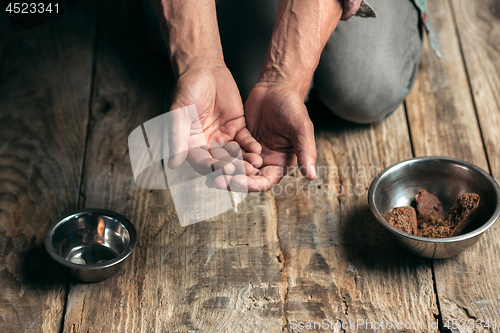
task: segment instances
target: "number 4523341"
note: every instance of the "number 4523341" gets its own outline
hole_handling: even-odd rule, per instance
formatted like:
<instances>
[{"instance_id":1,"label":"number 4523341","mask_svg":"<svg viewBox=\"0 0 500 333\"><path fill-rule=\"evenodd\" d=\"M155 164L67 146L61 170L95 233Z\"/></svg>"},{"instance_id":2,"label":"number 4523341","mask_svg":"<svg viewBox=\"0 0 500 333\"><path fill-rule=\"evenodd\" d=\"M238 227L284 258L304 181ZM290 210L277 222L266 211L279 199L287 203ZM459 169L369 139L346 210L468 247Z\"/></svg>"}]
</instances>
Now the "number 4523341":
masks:
<instances>
[{"instance_id":1,"label":"number 4523341","mask_svg":"<svg viewBox=\"0 0 500 333\"><path fill-rule=\"evenodd\" d=\"M449 329L454 330L458 329L460 330L469 328L470 329L474 329L474 328L478 329L484 328L488 329L492 328L497 329L497 323L496 319L491 321L489 320L483 321L479 319L476 320L472 319L467 320L463 319L445 319L443 326Z\"/></svg>"},{"instance_id":2,"label":"number 4523341","mask_svg":"<svg viewBox=\"0 0 500 333\"><path fill-rule=\"evenodd\" d=\"M17 14L22 13L20 14L50 13L54 12L57 13L59 12L59 3L52 4L52 3L47 4L41 3L9 3L6 8L6 12Z\"/></svg>"}]
</instances>

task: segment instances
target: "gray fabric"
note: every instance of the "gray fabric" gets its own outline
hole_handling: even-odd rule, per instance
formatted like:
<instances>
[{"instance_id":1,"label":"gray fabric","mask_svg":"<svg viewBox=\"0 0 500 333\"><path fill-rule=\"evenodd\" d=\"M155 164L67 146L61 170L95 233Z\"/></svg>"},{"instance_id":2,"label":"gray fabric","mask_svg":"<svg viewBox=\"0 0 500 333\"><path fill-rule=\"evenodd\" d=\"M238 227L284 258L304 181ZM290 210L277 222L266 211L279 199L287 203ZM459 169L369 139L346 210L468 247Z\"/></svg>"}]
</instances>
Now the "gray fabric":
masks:
<instances>
[{"instance_id":1,"label":"gray fabric","mask_svg":"<svg viewBox=\"0 0 500 333\"><path fill-rule=\"evenodd\" d=\"M354 122L367 123L379 121L395 110L410 92L415 80L421 56L422 46L421 30L419 26L419 12L411 1L391 0L371 0L370 3L377 13L377 19L365 19L353 18L345 22L341 22L327 43L314 77L314 90L321 101L338 116Z\"/></svg>"},{"instance_id":2,"label":"gray fabric","mask_svg":"<svg viewBox=\"0 0 500 333\"><path fill-rule=\"evenodd\" d=\"M354 17L347 21L341 21L329 40L322 54L321 59L313 79L312 98L317 97L333 112L340 117L357 123L369 123L379 121L394 111L410 92L415 80L422 49L422 41L418 10L410 0L369 0L370 4L377 13L377 18L364 18ZM218 20L225 60L237 83L244 101L259 77L266 55L274 24L278 1L262 0L244 1L220 0L217 5Z\"/></svg>"}]
</instances>

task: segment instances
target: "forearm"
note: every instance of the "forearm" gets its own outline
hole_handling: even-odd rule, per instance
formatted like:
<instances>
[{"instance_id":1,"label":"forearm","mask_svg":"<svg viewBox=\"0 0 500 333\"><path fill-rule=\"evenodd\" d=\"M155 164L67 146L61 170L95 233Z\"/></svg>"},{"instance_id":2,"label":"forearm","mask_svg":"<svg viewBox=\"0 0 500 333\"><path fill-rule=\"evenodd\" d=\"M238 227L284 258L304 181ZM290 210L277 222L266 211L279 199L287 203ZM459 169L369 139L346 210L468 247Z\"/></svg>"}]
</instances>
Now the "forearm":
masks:
<instances>
[{"instance_id":1,"label":"forearm","mask_svg":"<svg viewBox=\"0 0 500 333\"><path fill-rule=\"evenodd\" d=\"M199 67L211 67L224 65L222 50L219 33L216 15L215 0L152 0L160 22L160 27L164 40L169 48L172 67L175 75L178 77L184 73L189 69Z\"/></svg>"},{"instance_id":2,"label":"forearm","mask_svg":"<svg viewBox=\"0 0 500 333\"><path fill-rule=\"evenodd\" d=\"M283 83L300 92L301 96L305 96L314 72L319 62L322 50L339 21L342 14L342 5L340 0L280 0L274 30L264 67L261 73L260 82Z\"/></svg>"}]
</instances>

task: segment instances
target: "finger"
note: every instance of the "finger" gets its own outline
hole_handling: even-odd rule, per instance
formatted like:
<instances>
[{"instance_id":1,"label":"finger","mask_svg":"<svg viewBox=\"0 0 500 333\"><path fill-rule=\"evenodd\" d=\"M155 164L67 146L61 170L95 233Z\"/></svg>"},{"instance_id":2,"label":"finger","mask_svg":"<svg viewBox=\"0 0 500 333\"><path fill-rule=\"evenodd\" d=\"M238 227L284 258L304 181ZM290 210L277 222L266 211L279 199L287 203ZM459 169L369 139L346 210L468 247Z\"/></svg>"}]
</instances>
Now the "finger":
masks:
<instances>
[{"instance_id":1,"label":"finger","mask_svg":"<svg viewBox=\"0 0 500 333\"><path fill-rule=\"evenodd\" d=\"M291 137L294 147L295 154L297 157L297 161L300 172L310 181L316 177L315 164L317 154L314 135L314 127L309 117L301 117L303 118L292 123L292 129L293 129ZM305 108L305 104L301 106Z\"/></svg>"},{"instance_id":2,"label":"finger","mask_svg":"<svg viewBox=\"0 0 500 333\"><path fill-rule=\"evenodd\" d=\"M230 158L233 159L233 157L229 154L228 150L227 152L224 148L212 148L214 149L210 149L210 154L211 154L213 158L218 159Z\"/></svg>"},{"instance_id":3,"label":"finger","mask_svg":"<svg viewBox=\"0 0 500 333\"><path fill-rule=\"evenodd\" d=\"M235 166L229 161L223 159L219 160L213 159L213 162L214 172L219 172L227 175L231 174L235 172Z\"/></svg>"},{"instance_id":4,"label":"finger","mask_svg":"<svg viewBox=\"0 0 500 333\"><path fill-rule=\"evenodd\" d=\"M248 176L255 175L259 173L259 168L256 168L249 163L248 162L244 161L245 169L245 174Z\"/></svg>"},{"instance_id":5,"label":"finger","mask_svg":"<svg viewBox=\"0 0 500 333\"><path fill-rule=\"evenodd\" d=\"M258 174L259 170L260 169L256 168L246 161L236 160L231 163L235 166L236 171L232 174L235 175L246 175L248 176Z\"/></svg>"},{"instance_id":6,"label":"finger","mask_svg":"<svg viewBox=\"0 0 500 333\"><path fill-rule=\"evenodd\" d=\"M183 133L179 130L174 130L170 131L169 148L170 149L169 154L170 155L167 164L170 169L175 169L179 167L183 162L186 158L188 154L188 150L189 130Z\"/></svg>"},{"instance_id":7,"label":"finger","mask_svg":"<svg viewBox=\"0 0 500 333\"><path fill-rule=\"evenodd\" d=\"M191 130L191 113L188 109L174 103L170 112L170 114L172 121L168 129L169 158L167 164L170 169L175 169L179 167L187 157L188 153Z\"/></svg>"},{"instance_id":8,"label":"finger","mask_svg":"<svg viewBox=\"0 0 500 333\"><path fill-rule=\"evenodd\" d=\"M233 175L242 174L246 174L245 163L245 161L243 161L235 159L235 160L232 161L232 163L235 167L235 171L234 171Z\"/></svg>"},{"instance_id":9,"label":"finger","mask_svg":"<svg viewBox=\"0 0 500 333\"><path fill-rule=\"evenodd\" d=\"M227 165L224 165L224 174L232 174L234 173L239 174L252 174L256 173L258 168L262 165L262 159L259 155L251 153L245 153L246 159L248 162L241 160L238 158L232 157L226 149L227 145L223 148L217 148L211 150L211 154L214 159L218 159L220 161L224 161L232 164L236 169L231 173L231 167ZM215 170L217 168L214 163ZM232 146L227 148L232 149ZM238 148L239 151L239 145Z\"/></svg>"},{"instance_id":10,"label":"finger","mask_svg":"<svg viewBox=\"0 0 500 333\"><path fill-rule=\"evenodd\" d=\"M361 4L361 0L344 0L343 9L343 13L341 17L342 20L347 20L351 17L357 13Z\"/></svg>"},{"instance_id":11,"label":"finger","mask_svg":"<svg viewBox=\"0 0 500 333\"><path fill-rule=\"evenodd\" d=\"M213 186L218 189L223 190L231 190L229 185L230 181L233 177L234 176L226 175L220 175L214 179Z\"/></svg>"},{"instance_id":12,"label":"finger","mask_svg":"<svg viewBox=\"0 0 500 333\"><path fill-rule=\"evenodd\" d=\"M223 148L233 157L238 157L242 151L240 146L237 142L233 141L226 143Z\"/></svg>"},{"instance_id":13,"label":"finger","mask_svg":"<svg viewBox=\"0 0 500 333\"><path fill-rule=\"evenodd\" d=\"M262 146L255 140L249 131L246 127L244 127L237 133L235 137L235 141L245 150L248 152L254 153L256 154L260 154L262 150Z\"/></svg>"},{"instance_id":14,"label":"finger","mask_svg":"<svg viewBox=\"0 0 500 333\"><path fill-rule=\"evenodd\" d=\"M210 153L206 149L200 148L194 148L189 150L188 157L188 161L195 171L203 175L210 174L213 170L212 159Z\"/></svg>"},{"instance_id":15,"label":"finger","mask_svg":"<svg viewBox=\"0 0 500 333\"><path fill-rule=\"evenodd\" d=\"M209 142L210 150L213 149L219 148L223 148L225 144L225 142Z\"/></svg>"},{"instance_id":16,"label":"finger","mask_svg":"<svg viewBox=\"0 0 500 333\"><path fill-rule=\"evenodd\" d=\"M225 152L230 155L225 157L224 151L219 151L219 148L211 151L214 158L222 159L231 162L236 168L236 173L243 174L255 174L262 165L263 161L261 156L257 154L253 153L248 153L241 149L239 145L235 142L228 142L224 147Z\"/></svg>"},{"instance_id":17,"label":"finger","mask_svg":"<svg viewBox=\"0 0 500 333\"><path fill-rule=\"evenodd\" d=\"M261 156L257 154L253 153L244 153L243 156L243 160L247 161L249 163L254 167L256 168L260 168L262 166L263 162L263 160Z\"/></svg>"},{"instance_id":18,"label":"finger","mask_svg":"<svg viewBox=\"0 0 500 333\"><path fill-rule=\"evenodd\" d=\"M268 191L282 179L284 175L283 172L283 168L276 166L266 166L260 170L258 174L250 176L238 175L232 178L230 183L232 191L238 191L259 192Z\"/></svg>"},{"instance_id":19,"label":"finger","mask_svg":"<svg viewBox=\"0 0 500 333\"><path fill-rule=\"evenodd\" d=\"M240 175L238 176L225 176L225 178L222 177L224 176L217 177L214 183L216 188L233 192L239 192L248 193L248 189L247 186L243 186L237 188L232 185L232 180L236 177L245 177L247 176Z\"/></svg>"}]
</instances>

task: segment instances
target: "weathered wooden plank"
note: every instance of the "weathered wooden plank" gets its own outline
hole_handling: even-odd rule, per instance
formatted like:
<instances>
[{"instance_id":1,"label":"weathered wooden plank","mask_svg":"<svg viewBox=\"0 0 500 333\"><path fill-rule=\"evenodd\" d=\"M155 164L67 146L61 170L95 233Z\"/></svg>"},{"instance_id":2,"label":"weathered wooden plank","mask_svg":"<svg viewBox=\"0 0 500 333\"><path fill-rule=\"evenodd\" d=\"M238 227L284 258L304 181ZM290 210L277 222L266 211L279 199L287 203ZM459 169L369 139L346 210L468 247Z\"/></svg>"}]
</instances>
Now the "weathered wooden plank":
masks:
<instances>
[{"instance_id":1,"label":"weathered wooden plank","mask_svg":"<svg viewBox=\"0 0 500 333\"><path fill-rule=\"evenodd\" d=\"M472 92L491 172L496 179L500 181L500 148L498 144L500 140L500 92L500 3L496 1L451 1L452 8L455 15L458 34Z\"/></svg>"},{"instance_id":2,"label":"weathered wooden plank","mask_svg":"<svg viewBox=\"0 0 500 333\"><path fill-rule=\"evenodd\" d=\"M488 171L488 166L466 74L449 2L445 1L429 2L432 17L442 45L443 59L439 60L434 57L426 45L419 75L414 91L407 100L407 108L415 155L442 155L456 157L473 163ZM500 269L498 260L499 248L497 240L500 235L497 226L484 235L475 246L455 258L434 261L435 275L443 323L447 324L449 320L457 319L467 321L471 319L483 321L496 319L500 323L498 296L500 292L497 280ZM488 89L484 90L486 94L482 96L483 90L477 86L477 82L481 82L481 74L477 72L469 72L471 80L476 82L475 95L478 105L494 102L487 93ZM477 2L467 2L461 10L473 13L485 4ZM459 25L467 24L467 29L474 30L478 28L463 21L463 17L457 16ZM467 44L469 40L463 39L462 44L465 49L476 46ZM470 330L464 328L459 331L483 331L478 329Z\"/></svg>"},{"instance_id":3,"label":"weathered wooden plank","mask_svg":"<svg viewBox=\"0 0 500 333\"><path fill-rule=\"evenodd\" d=\"M187 332L191 330L198 332L278 332L282 326L281 276L279 262L275 211L268 194L252 195L238 207L238 212L232 211L210 220L181 228L177 220L168 221L158 233L157 226L167 217L174 207L168 191L154 191L138 188L134 182L127 149L127 139L130 132L144 122L164 112L162 101L170 86L164 87L163 82L167 60L151 42L145 31L153 31L146 24L142 11L137 10L133 1L104 2L100 13L92 121L84 174L85 206L112 209L128 217L136 226L140 240L133 255L117 275L110 279L97 284L71 284L64 328L69 332L101 331L106 332Z\"/></svg>"},{"instance_id":4,"label":"weathered wooden plank","mask_svg":"<svg viewBox=\"0 0 500 333\"><path fill-rule=\"evenodd\" d=\"M94 30L94 16L93 5L82 4L63 16L43 25L17 33L7 32L0 43L0 50L4 42L0 83L0 332L60 332L67 289L67 279L56 263L49 258L43 247L44 233L49 224L59 216L77 208L77 204L88 117Z\"/></svg>"},{"instance_id":5,"label":"weathered wooden plank","mask_svg":"<svg viewBox=\"0 0 500 333\"><path fill-rule=\"evenodd\" d=\"M145 121L160 113L162 106L162 86L164 66L159 58L147 45L148 37L145 32L145 22L141 20L141 10L132 6L132 1L111 1L100 3L97 7L98 31L96 37L96 60L90 125L84 172L82 195L83 206L112 209L128 217L136 227L139 236L136 251L125 267L112 279L96 284L80 284L73 281L70 286L64 324L64 332L84 332L96 330L102 332L123 331L138 331L135 321L142 319L140 302L136 300L144 293L149 296L152 292L144 286L144 276L149 270L145 264L146 261L156 259L156 266L161 258L152 256L148 260L148 254L155 249L147 247L153 218L157 219L167 203L165 194L137 188L132 178L128 150L127 139L130 132Z\"/></svg>"},{"instance_id":6,"label":"weathered wooden plank","mask_svg":"<svg viewBox=\"0 0 500 333\"><path fill-rule=\"evenodd\" d=\"M181 237L171 242L163 242L162 251L166 253L161 269L164 284L168 287L172 309L165 321L159 325L160 331L178 332L280 332L282 325L282 297L283 289L278 256L279 256L275 211L268 195L252 195L238 207L238 212L231 211L211 220L189 226Z\"/></svg>"},{"instance_id":7,"label":"weathered wooden plank","mask_svg":"<svg viewBox=\"0 0 500 333\"><path fill-rule=\"evenodd\" d=\"M434 322L437 311L431 271L428 262L398 250L385 231L372 217L367 204L367 190L373 178L384 168L398 161L412 157L411 148L404 110L402 106L393 115L380 124L369 126L353 125L337 119L318 122L336 124L329 128L317 128L318 166L318 178L310 184L302 177L286 177L282 184L290 192L276 195L276 200L279 223L279 236L283 254L284 275L287 283L285 310L289 329L294 332L302 331L295 326L299 322L320 322L324 319L331 320L337 332L343 323L362 321L358 329L363 331L382 323L422 323L421 329L413 328L419 331L428 332L428 323ZM324 117L328 110L320 110ZM382 331L388 331L387 326L383 326Z\"/></svg>"},{"instance_id":8,"label":"weathered wooden plank","mask_svg":"<svg viewBox=\"0 0 500 333\"><path fill-rule=\"evenodd\" d=\"M419 70L419 74L413 90L406 102L413 146L416 156L438 154L446 156L457 157L476 164L487 170L487 163L476 118L469 88L451 16L448 5L439 1L440 5L428 5L433 7L433 16L439 36L444 55L442 60L437 59L430 51L425 41L423 56Z\"/></svg>"}]
</instances>

